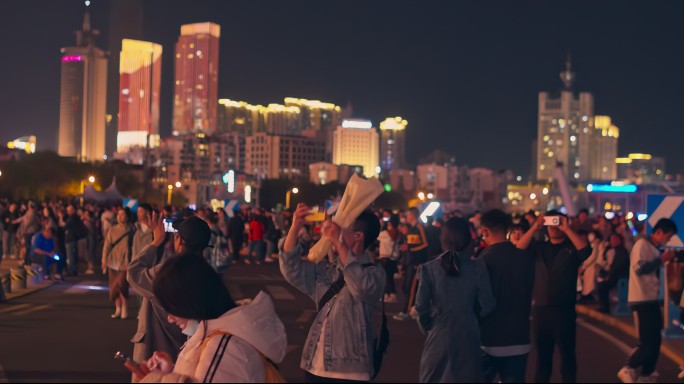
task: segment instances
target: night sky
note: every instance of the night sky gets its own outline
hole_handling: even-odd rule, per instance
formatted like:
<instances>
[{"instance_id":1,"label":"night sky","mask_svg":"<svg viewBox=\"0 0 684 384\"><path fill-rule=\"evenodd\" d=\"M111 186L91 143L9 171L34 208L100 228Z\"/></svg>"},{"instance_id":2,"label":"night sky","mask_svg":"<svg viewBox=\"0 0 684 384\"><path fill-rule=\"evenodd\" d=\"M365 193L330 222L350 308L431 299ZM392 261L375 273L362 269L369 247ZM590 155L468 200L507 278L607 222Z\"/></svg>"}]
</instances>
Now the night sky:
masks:
<instances>
[{"instance_id":1,"label":"night sky","mask_svg":"<svg viewBox=\"0 0 684 384\"><path fill-rule=\"evenodd\" d=\"M344 106L351 101L356 117L369 118L376 124L386 117L400 115L408 120L408 160L415 163L436 148L455 154L457 163L498 169L509 168L525 176L529 173L531 143L537 132L537 92L560 90L559 72L564 68L566 52L570 50L577 79L575 90L594 93L596 114L610 115L621 130L618 153L643 152L666 157L669 172L684 172L682 116L684 104L684 2L566 1L313 1L145 0L145 40L163 44L162 137L171 133L174 46L183 23L211 21L221 25L219 96L256 104L281 103L288 96L320 100ZM38 149L56 148L59 114L60 48L75 44L73 31L80 28L85 7L82 0L2 0L0 22L3 56L0 62L0 138L2 142L30 133L38 135ZM102 31L98 46L108 49L108 0L91 0L92 26Z\"/></svg>"}]
</instances>

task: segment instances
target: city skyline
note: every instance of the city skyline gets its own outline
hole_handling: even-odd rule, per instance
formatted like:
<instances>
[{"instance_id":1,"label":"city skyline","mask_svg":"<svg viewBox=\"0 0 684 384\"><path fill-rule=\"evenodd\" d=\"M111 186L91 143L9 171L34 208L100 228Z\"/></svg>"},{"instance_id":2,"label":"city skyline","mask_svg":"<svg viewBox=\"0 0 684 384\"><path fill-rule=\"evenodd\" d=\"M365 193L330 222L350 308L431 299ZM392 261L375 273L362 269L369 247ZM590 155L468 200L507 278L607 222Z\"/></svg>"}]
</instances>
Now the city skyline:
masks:
<instances>
[{"instance_id":1,"label":"city skyline","mask_svg":"<svg viewBox=\"0 0 684 384\"><path fill-rule=\"evenodd\" d=\"M678 122L677 107L683 100L678 91L684 80L679 70L684 54L670 48L684 29L675 17L682 5L647 9L606 1L587 9L579 3L569 7L552 4L523 3L495 5L381 2L361 5L317 3L292 9L285 4L232 2L227 4L200 2L190 8L182 6L188 2L145 0L144 39L170 47L175 43L181 24L208 21L217 23L226 30L222 35L218 97L262 103L290 96L330 101L338 105L354 104L355 117L368 118L376 124L387 116L402 116L412 123L407 130L407 159L413 164L436 148L455 154L458 163L499 169L509 167L525 177L530 169L529 142L536 137L537 93L561 90L558 72L563 69L566 51L572 52L577 91L591 92L596 100L595 114L609 115L621 129L618 156L639 152L667 158L668 171L684 172L684 160L677 156L677 133L668 136ZM32 49L13 49L15 41L7 41L17 60L6 63L4 83L21 93L1 96L6 109L0 117L0 138L7 141L20 135L37 134L39 150L55 142L59 115L59 48L73 41L72 31L78 29L85 9L82 0L53 3L45 1L7 2L5 15L27 14L38 27L25 33ZM171 134L173 49L163 52L161 115L161 136ZM104 50L109 30L109 1L92 0L92 24L103 32L100 44ZM601 28L558 27L555 23L564 17L570 19L579 17ZM18 30L17 17L5 18L1 31ZM270 11L254 19L254 11L266 7ZM57 12L64 17L48 17ZM639 16L640 24L630 22ZM28 92L40 88L39 94Z\"/></svg>"}]
</instances>

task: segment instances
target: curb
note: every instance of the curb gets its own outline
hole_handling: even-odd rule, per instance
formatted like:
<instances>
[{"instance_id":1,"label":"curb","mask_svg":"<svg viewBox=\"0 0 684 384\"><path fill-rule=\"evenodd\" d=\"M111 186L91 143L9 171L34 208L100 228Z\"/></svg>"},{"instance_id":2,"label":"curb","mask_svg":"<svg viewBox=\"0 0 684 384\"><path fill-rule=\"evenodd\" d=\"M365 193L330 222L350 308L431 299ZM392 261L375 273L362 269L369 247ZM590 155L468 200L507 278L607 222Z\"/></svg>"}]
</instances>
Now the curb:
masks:
<instances>
[{"instance_id":1,"label":"curb","mask_svg":"<svg viewBox=\"0 0 684 384\"><path fill-rule=\"evenodd\" d=\"M5 303L10 301L33 293L42 290L51 286L56 283L53 281L46 282L42 282L37 286L29 288L23 289L19 292L5 293Z\"/></svg>"},{"instance_id":2,"label":"curb","mask_svg":"<svg viewBox=\"0 0 684 384\"><path fill-rule=\"evenodd\" d=\"M612 316L605 314L582 305L576 305L576 312L582 314L619 330L626 334L638 339L638 333L635 328L619 320ZM684 352L678 348L670 345L667 339L662 339L661 348L660 352L674 362L680 366L684 366Z\"/></svg>"}]
</instances>

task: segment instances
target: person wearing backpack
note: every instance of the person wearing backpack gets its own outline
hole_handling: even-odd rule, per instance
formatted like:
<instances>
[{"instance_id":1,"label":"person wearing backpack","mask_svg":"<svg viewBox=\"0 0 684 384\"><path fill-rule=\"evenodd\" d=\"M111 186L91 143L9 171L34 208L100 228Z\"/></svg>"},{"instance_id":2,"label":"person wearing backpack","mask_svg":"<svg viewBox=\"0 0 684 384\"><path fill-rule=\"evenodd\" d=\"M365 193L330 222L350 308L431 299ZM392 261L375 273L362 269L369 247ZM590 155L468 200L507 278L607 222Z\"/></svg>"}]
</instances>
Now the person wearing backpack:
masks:
<instances>
[{"instance_id":1,"label":"person wearing backpack","mask_svg":"<svg viewBox=\"0 0 684 384\"><path fill-rule=\"evenodd\" d=\"M163 264L154 281L153 288L154 294L160 305L168 314L168 321L177 325L189 339L174 362L168 353L156 352L137 369L129 364L125 365L143 382L285 382L275 365L284 359L287 347L287 338L284 325L276 313L273 302L269 295L261 291L249 305L237 306L224 284L220 275L214 271L204 259L193 253L185 253L169 260Z\"/></svg>"},{"instance_id":2,"label":"person wearing backpack","mask_svg":"<svg viewBox=\"0 0 684 384\"><path fill-rule=\"evenodd\" d=\"M318 313L312 325L305 343L300 365L305 372L305 382L367 382L377 375L388 340L386 317L383 310L383 325L376 345L373 320L382 307L385 284L385 271L373 264L368 249L376 240L380 231L379 219L370 211L366 210L348 228L342 229L331 221L326 221L323 226L323 236L332 243L336 255L330 255L316 264L307 260L302 260L303 249L298 239L298 233L304 226L311 207L300 203L294 212L292 225L285 241L279 262L282 274L289 283L313 299L317 305Z\"/></svg>"}]
</instances>

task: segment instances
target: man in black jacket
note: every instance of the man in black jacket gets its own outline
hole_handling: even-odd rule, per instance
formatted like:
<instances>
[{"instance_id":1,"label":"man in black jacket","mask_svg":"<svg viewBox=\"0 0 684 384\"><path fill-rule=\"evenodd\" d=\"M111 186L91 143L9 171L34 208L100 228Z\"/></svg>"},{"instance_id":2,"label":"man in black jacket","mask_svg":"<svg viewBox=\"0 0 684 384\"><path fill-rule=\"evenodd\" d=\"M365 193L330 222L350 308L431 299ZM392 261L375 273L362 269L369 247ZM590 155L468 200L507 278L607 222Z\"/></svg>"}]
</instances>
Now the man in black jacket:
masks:
<instances>
[{"instance_id":1,"label":"man in black jacket","mask_svg":"<svg viewBox=\"0 0 684 384\"><path fill-rule=\"evenodd\" d=\"M569 227L567 217L558 211L550 211L538 219L530 229L516 244L519 249L527 250L534 259L535 267L535 280L533 293L532 330L538 357L535 382L549 382L552 371L553 355L555 344L558 345L561 356L561 376L564 383L575 383L577 366L575 350L576 344L576 285L579 267L591 255L591 250L586 241ZM536 233L544 226L548 229L549 241L540 241L530 245ZM546 225L544 217L552 218Z\"/></svg>"},{"instance_id":2,"label":"man in black jacket","mask_svg":"<svg viewBox=\"0 0 684 384\"><path fill-rule=\"evenodd\" d=\"M499 209L495 209L484 213L481 218L481 228L483 240L488 245L480 254L488 269L496 304L496 309L480 321L480 334L483 353L483 363L486 382L519 383L525 381L527 359L530 349L530 326L529 321L534 275L534 259L507 240L507 233L512 225L511 217Z\"/></svg>"},{"instance_id":3,"label":"man in black jacket","mask_svg":"<svg viewBox=\"0 0 684 384\"><path fill-rule=\"evenodd\" d=\"M77 264L78 260L77 241L87 236L87 229L80 218L76 213L75 205L69 204L66 209L67 214L67 218L64 224L66 250L68 273L71 277L77 275Z\"/></svg>"},{"instance_id":4,"label":"man in black jacket","mask_svg":"<svg viewBox=\"0 0 684 384\"><path fill-rule=\"evenodd\" d=\"M238 211L229 221L228 226L228 230L231 244L232 254L232 260L237 261L240 257L240 252L242 248L244 240L245 224L244 217L241 211Z\"/></svg>"}]
</instances>

